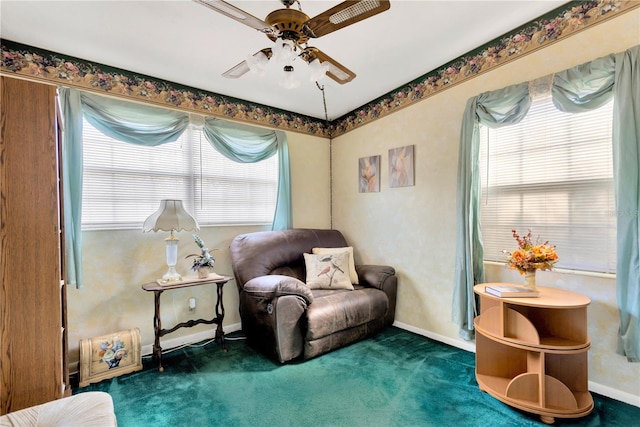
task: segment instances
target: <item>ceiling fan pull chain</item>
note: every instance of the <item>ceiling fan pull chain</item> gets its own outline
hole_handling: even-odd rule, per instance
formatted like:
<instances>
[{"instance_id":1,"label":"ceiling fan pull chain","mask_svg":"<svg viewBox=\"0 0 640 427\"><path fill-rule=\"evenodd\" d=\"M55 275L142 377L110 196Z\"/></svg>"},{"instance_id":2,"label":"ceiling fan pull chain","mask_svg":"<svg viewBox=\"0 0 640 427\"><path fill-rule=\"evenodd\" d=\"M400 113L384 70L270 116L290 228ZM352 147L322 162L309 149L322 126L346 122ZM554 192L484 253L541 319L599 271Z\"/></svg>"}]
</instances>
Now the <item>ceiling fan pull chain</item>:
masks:
<instances>
[{"instance_id":1,"label":"ceiling fan pull chain","mask_svg":"<svg viewBox=\"0 0 640 427\"><path fill-rule=\"evenodd\" d=\"M329 185L332 190L333 187L333 159L332 138L332 134L328 116L326 100L325 91L325 87L323 84L322 86L316 81L316 85L322 93L323 102L325 117L325 124L329 138ZM330 191L330 229L333 229L333 191Z\"/></svg>"},{"instance_id":2,"label":"ceiling fan pull chain","mask_svg":"<svg viewBox=\"0 0 640 427\"><path fill-rule=\"evenodd\" d=\"M329 122L327 108L325 90L325 86L323 85L321 86L316 80L316 85L318 88L322 93L324 111L325 117L325 121L327 128L329 138L331 138L331 130L329 126Z\"/></svg>"}]
</instances>

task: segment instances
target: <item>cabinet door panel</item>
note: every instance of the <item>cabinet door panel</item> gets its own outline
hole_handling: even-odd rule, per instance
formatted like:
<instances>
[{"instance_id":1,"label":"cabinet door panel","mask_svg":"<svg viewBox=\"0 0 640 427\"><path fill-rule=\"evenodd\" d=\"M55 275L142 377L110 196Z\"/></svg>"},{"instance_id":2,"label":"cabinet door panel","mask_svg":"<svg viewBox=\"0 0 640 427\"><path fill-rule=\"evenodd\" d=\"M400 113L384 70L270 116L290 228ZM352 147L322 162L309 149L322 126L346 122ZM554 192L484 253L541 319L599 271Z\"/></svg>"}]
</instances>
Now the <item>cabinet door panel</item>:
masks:
<instances>
[{"instance_id":1,"label":"cabinet door panel","mask_svg":"<svg viewBox=\"0 0 640 427\"><path fill-rule=\"evenodd\" d=\"M55 105L55 87L2 76L0 84L2 136L1 140L0 185L3 200L0 209L0 231L2 243L0 248L1 272L0 290L2 323L0 329L2 352L1 412L6 413L62 397L63 370L61 330L60 252L57 145Z\"/></svg>"}]
</instances>

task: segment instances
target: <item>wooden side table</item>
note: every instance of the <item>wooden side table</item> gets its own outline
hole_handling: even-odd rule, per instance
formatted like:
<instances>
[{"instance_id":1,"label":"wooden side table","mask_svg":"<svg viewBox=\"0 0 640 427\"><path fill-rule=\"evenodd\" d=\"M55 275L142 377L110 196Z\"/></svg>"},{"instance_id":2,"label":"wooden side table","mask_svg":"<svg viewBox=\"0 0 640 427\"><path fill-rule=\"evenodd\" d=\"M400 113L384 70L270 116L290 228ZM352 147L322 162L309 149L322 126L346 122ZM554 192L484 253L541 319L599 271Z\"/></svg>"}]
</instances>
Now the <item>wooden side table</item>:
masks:
<instances>
[{"instance_id":1,"label":"wooden side table","mask_svg":"<svg viewBox=\"0 0 640 427\"><path fill-rule=\"evenodd\" d=\"M594 408L593 399L588 390L588 377L587 354L591 344L587 332L587 308L590 298L569 291L539 286L540 296L536 298L501 298L485 293L485 286L505 284L487 283L474 286L474 292L480 297L481 313L474 321L476 332L476 378L480 388L504 403L525 411L539 414L542 422L552 424L556 418L578 418L589 414Z\"/></svg>"},{"instance_id":2,"label":"wooden side table","mask_svg":"<svg viewBox=\"0 0 640 427\"><path fill-rule=\"evenodd\" d=\"M182 327L192 327L199 324L217 324L215 336L215 341L219 340L224 351L227 351L224 340L224 334L222 326L225 312L223 302L223 286L229 281L234 279L232 277L215 275L208 278L202 279L196 277L190 278L186 278L181 281L171 282L164 284L157 282L152 282L141 285L144 291L154 292L155 301L154 320L154 326L155 338L153 348L153 358L157 360L160 373L164 370L162 363L162 349L160 343L160 338L167 334L171 333ZM215 307L215 316L211 319L200 319L181 322L169 329L163 329L162 326L160 312L160 297L163 292L167 290L177 289L211 284L215 284L217 288L217 299Z\"/></svg>"}]
</instances>

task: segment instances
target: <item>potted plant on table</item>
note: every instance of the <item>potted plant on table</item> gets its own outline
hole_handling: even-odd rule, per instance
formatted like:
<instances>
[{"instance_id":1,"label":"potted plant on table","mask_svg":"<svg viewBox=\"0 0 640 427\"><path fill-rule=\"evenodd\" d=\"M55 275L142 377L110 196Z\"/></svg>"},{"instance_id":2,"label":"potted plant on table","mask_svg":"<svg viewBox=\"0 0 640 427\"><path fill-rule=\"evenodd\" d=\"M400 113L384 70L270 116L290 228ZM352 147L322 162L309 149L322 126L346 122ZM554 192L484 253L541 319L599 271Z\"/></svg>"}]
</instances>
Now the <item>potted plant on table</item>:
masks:
<instances>
[{"instance_id":1,"label":"potted plant on table","mask_svg":"<svg viewBox=\"0 0 640 427\"><path fill-rule=\"evenodd\" d=\"M215 259L211 256L210 251L204 244L201 238L196 234L193 235L196 244L197 244L201 251L201 254L191 254L186 256L185 258L194 257L193 265L192 265L191 269L197 273L199 278L203 279L208 277L213 272L213 268L215 263ZM217 250L216 248L211 251Z\"/></svg>"},{"instance_id":2,"label":"potted plant on table","mask_svg":"<svg viewBox=\"0 0 640 427\"><path fill-rule=\"evenodd\" d=\"M525 288L532 290L537 290L536 285L535 274L537 270L552 270L553 265L558 262L558 256L555 247L547 241L540 243L539 236L535 243L530 229L525 236L520 236L515 229L511 231L518 244L518 249L510 252L504 251L507 255L507 266L512 269L516 269L520 274L525 275Z\"/></svg>"}]
</instances>

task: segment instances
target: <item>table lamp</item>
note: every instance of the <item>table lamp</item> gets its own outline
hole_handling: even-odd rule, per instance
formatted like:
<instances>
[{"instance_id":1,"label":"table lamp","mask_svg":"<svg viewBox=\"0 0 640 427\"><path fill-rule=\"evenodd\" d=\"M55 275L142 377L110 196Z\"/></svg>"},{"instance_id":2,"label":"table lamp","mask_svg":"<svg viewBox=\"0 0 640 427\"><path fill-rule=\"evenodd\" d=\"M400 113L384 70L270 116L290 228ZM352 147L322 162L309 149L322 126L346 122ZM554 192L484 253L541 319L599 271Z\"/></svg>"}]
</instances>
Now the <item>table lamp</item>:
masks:
<instances>
[{"instance_id":1,"label":"table lamp","mask_svg":"<svg viewBox=\"0 0 640 427\"><path fill-rule=\"evenodd\" d=\"M162 278L163 282L179 281L182 279L181 275L176 271L175 267L177 263L178 245L179 239L174 235L174 231L185 231L199 230L198 222L184 209L181 200L176 200L166 199L161 201L159 209L145 220L143 227L143 232L163 230L161 231L170 231L170 236L165 240L166 244L166 262L169 268Z\"/></svg>"}]
</instances>

